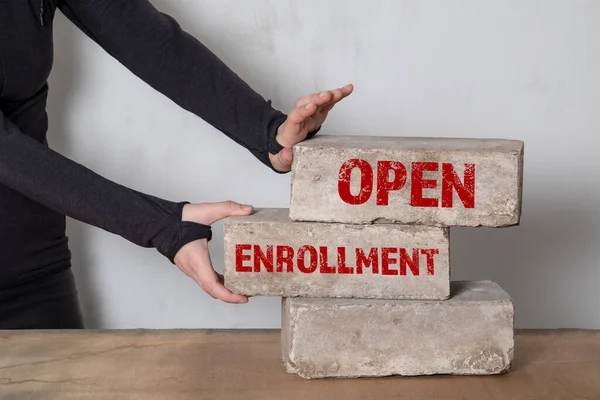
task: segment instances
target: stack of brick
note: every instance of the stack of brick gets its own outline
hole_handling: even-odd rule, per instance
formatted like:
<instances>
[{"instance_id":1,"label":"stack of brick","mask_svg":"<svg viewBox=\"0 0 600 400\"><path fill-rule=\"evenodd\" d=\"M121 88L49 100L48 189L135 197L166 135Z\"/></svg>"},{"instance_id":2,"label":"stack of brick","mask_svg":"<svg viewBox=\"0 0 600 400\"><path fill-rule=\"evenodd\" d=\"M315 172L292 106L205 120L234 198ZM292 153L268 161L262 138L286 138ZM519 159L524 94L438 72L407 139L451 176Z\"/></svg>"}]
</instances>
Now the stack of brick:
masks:
<instances>
[{"instance_id":1,"label":"stack of brick","mask_svg":"<svg viewBox=\"0 0 600 400\"><path fill-rule=\"evenodd\" d=\"M235 293L252 296L282 296L282 357L287 371L306 378L450 374L473 375L504 373L510 368L513 358L514 307L511 297L496 283L489 281L451 281L449 231L451 227L507 227L520 222L523 161L523 142L513 140L339 136L322 135L294 146L290 209L258 209L252 216L232 218L225 223L225 285Z\"/></svg>"}]
</instances>

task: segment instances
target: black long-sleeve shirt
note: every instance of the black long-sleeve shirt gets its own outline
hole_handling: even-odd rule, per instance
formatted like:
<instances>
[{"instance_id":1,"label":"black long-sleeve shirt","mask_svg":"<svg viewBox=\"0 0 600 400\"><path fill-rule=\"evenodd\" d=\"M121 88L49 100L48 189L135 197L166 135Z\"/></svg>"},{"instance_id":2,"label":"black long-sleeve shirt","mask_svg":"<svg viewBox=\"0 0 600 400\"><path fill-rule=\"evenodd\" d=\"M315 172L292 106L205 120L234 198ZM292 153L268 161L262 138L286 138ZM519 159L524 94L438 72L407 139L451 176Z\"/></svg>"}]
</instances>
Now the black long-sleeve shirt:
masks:
<instances>
[{"instance_id":1,"label":"black long-sleeve shirt","mask_svg":"<svg viewBox=\"0 0 600 400\"><path fill-rule=\"evenodd\" d=\"M181 210L184 203L164 200L121 186L58 154L49 147L46 139L47 123L46 104L48 89L47 81L53 62L53 19L57 9L107 52L144 81L182 107L206 121L255 155L257 159L272 168L267 152L277 153L281 148L275 139L277 128L286 118L285 114L275 109L197 40L182 30L174 19L160 12L147 0L0 0L0 287L12 285L70 267L70 257L65 230L65 215L119 235L140 246L156 249L171 261L176 253L184 244L199 238L210 238L210 227L181 221Z\"/></svg>"}]
</instances>

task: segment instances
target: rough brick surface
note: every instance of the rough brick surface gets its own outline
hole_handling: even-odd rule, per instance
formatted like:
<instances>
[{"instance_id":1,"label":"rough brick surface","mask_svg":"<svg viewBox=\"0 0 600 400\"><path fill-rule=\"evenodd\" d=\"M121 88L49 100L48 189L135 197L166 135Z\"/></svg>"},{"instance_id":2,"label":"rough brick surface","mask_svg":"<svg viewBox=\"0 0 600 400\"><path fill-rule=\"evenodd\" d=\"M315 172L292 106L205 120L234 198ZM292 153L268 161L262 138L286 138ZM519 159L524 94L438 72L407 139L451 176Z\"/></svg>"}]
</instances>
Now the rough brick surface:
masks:
<instances>
[{"instance_id":1,"label":"rough brick surface","mask_svg":"<svg viewBox=\"0 0 600 400\"><path fill-rule=\"evenodd\" d=\"M224 227L225 267L225 286L236 293L253 296L314 297L333 297L443 299L449 297L449 249L448 228L388 224L354 225L324 223L296 222L289 220L289 209L258 209L252 216L228 218Z\"/></svg>"},{"instance_id":2,"label":"rough brick surface","mask_svg":"<svg viewBox=\"0 0 600 400\"><path fill-rule=\"evenodd\" d=\"M520 222L524 142L509 140L341 136L318 135L295 146L292 173L290 216L293 220L354 223L366 223L381 219L406 224L453 226L477 226L498 227L516 225Z\"/></svg>"},{"instance_id":3,"label":"rough brick surface","mask_svg":"<svg viewBox=\"0 0 600 400\"><path fill-rule=\"evenodd\" d=\"M449 374L462 375L486 375L506 372L512 363L514 340L513 332L514 310L512 300L506 292L492 281L475 282L451 282L452 297L445 301L284 298L282 308L282 355L287 371L306 378Z\"/></svg>"}]
</instances>

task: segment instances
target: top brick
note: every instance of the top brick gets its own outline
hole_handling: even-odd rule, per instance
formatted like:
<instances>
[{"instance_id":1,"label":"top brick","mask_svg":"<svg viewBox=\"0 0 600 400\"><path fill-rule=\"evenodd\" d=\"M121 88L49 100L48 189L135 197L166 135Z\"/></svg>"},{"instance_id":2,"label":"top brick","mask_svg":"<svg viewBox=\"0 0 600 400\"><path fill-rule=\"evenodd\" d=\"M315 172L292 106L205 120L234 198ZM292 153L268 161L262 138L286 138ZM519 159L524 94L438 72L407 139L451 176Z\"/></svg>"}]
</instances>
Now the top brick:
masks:
<instances>
[{"instance_id":1,"label":"top brick","mask_svg":"<svg viewBox=\"0 0 600 400\"><path fill-rule=\"evenodd\" d=\"M291 185L290 218L299 221L366 223L377 221L439 226L500 227L518 225L520 221L523 173L523 159L524 145L522 141L493 139L391 137L318 135L295 146Z\"/></svg>"}]
</instances>

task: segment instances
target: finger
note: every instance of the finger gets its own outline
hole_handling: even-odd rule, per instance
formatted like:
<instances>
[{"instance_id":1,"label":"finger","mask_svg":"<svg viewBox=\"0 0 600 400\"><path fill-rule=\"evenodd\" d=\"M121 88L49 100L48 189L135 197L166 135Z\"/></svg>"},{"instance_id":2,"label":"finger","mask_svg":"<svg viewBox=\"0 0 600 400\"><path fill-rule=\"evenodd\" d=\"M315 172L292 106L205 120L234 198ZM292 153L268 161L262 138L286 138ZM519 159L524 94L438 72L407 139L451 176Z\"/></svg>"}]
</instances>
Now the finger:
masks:
<instances>
[{"instance_id":1,"label":"finger","mask_svg":"<svg viewBox=\"0 0 600 400\"><path fill-rule=\"evenodd\" d=\"M354 91L354 87L352 84L348 84L341 88L343 95L344 98L350 95Z\"/></svg>"},{"instance_id":2,"label":"finger","mask_svg":"<svg viewBox=\"0 0 600 400\"><path fill-rule=\"evenodd\" d=\"M224 286L224 279L217 274L213 272L212 277L208 278L204 274L200 281L200 285L207 294L213 298L227 303L234 304L243 304L248 302L248 297L236 294L235 294L228 289Z\"/></svg>"},{"instance_id":3,"label":"finger","mask_svg":"<svg viewBox=\"0 0 600 400\"><path fill-rule=\"evenodd\" d=\"M206 290L209 295L214 298L230 304L244 304L248 302L248 297L239 295L233 293L228 289L224 285L217 281L216 281L206 289Z\"/></svg>"},{"instance_id":4,"label":"finger","mask_svg":"<svg viewBox=\"0 0 600 400\"><path fill-rule=\"evenodd\" d=\"M318 112L319 113L325 116L333 109L336 104L342 100L350 95L353 91L353 85L350 84L343 87L344 88L337 89L333 91L333 97L331 101L319 107Z\"/></svg>"},{"instance_id":5,"label":"finger","mask_svg":"<svg viewBox=\"0 0 600 400\"><path fill-rule=\"evenodd\" d=\"M227 303L238 304L247 303L248 300L246 296L239 295L235 294L225 287L224 283L220 282L219 275L214 271L208 250L201 253L199 264L195 268L198 283L204 291L212 297Z\"/></svg>"},{"instance_id":6,"label":"finger","mask_svg":"<svg viewBox=\"0 0 600 400\"><path fill-rule=\"evenodd\" d=\"M334 92L337 91L341 92L341 98L340 98L336 101L339 101L344 98L347 97L351 94L352 94L354 90L354 86L352 84L348 84L344 86L335 90L334 91Z\"/></svg>"},{"instance_id":7,"label":"finger","mask_svg":"<svg viewBox=\"0 0 600 400\"><path fill-rule=\"evenodd\" d=\"M270 154L270 159L272 164L275 169L281 172L287 172L291 171L291 167L293 159L293 153L291 148L286 147L276 154L272 156Z\"/></svg>"},{"instance_id":8,"label":"finger","mask_svg":"<svg viewBox=\"0 0 600 400\"><path fill-rule=\"evenodd\" d=\"M328 90L323 91L306 96L301 97L295 102L295 107L300 107L310 103L315 103L313 104L321 105L327 103L331 101L332 93Z\"/></svg>"},{"instance_id":9,"label":"finger","mask_svg":"<svg viewBox=\"0 0 600 400\"><path fill-rule=\"evenodd\" d=\"M344 97L343 93L341 89L338 89L333 92L333 96L331 101L319 107L318 112L321 114L325 115Z\"/></svg>"},{"instance_id":10,"label":"finger","mask_svg":"<svg viewBox=\"0 0 600 400\"><path fill-rule=\"evenodd\" d=\"M332 92L332 98L330 102L326 103L326 105L329 104L333 104L338 102L344 97L344 93L342 89L340 88L341 89L337 89Z\"/></svg>"},{"instance_id":11,"label":"finger","mask_svg":"<svg viewBox=\"0 0 600 400\"><path fill-rule=\"evenodd\" d=\"M354 87L351 83L340 88L328 91L324 91L299 98L295 103L295 107L303 106L309 103L314 103L319 106L327 104L331 102L335 92L341 90L342 98L346 97L352 93L354 89ZM340 99L336 100L339 101Z\"/></svg>"},{"instance_id":12,"label":"finger","mask_svg":"<svg viewBox=\"0 0 600 400\"><path fill-rule=\"evenodd\" d=\"M315 103L310 103L297 107L296 107L288 114L287 121L293 124L298 125L302 124L305 120L315 114L318 109L318 105Z\"/></svg>"},{"instance_id":13,"label":"finger","mask_svg":"<svg viewBox=\"0 0 600 400\"><path fill-rule=\"evenodd\" d=\"M331 101L323 105L319 108L319 112L326 114L339 102L350 95L353 91L353 85L350 84L338 89L333 91L333 95Z\"/></svg>"},{"instance_id":14,"label":"finger","mask_svg":"<svg viewBox=\"0 0 600 400\"><path fill-rule=\"evenodd\" d=\"M197 213L202 215L206 224L210 225L224 218L231 216L241 216L250 215L253 210L253 206L238 203L233 201L223 201L225 202L206 203L198 205L202 209Z\"/></svg>"}]
</instances>

